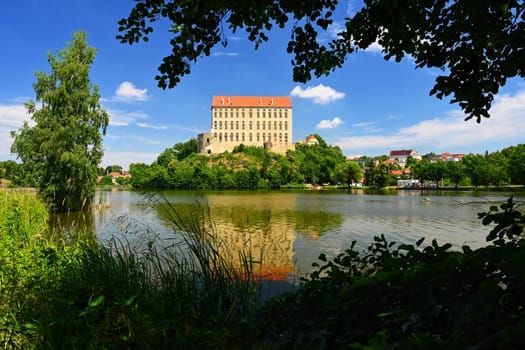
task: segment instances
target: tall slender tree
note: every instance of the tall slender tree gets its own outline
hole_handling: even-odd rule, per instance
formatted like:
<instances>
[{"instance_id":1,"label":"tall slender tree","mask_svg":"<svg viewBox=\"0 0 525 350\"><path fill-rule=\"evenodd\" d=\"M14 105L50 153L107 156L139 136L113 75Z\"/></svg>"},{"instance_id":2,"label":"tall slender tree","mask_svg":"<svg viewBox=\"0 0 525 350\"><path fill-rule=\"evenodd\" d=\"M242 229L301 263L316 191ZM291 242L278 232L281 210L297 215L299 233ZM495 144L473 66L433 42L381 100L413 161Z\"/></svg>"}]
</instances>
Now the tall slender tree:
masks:
<instances>
[{"instance_id":1,"label":"tall slender tree","mask_svg":"<svg viewBox=\"0 0 525 350\"><path fill-rule=\"evenodd\" d=\"M108 113L101 108L99 88L90 81L89 72L96 55L96 49L88 46L86 33L78 32L73 35L73 41L67 44L65 49L57 51L57 55L49 54L48 59L51 69L50 74L40 71L35 74L37 81L33 85L36 95L36 100L25 103L27 110L35 124L31 127L27 122L17 131L11 133L14 140L10 151L18 155L26 169L34 173L41 194L53 212L79 209L90 204L94 196L99 163L103 155L102 139L109 121Z\"/></svg>"}]
</instances>

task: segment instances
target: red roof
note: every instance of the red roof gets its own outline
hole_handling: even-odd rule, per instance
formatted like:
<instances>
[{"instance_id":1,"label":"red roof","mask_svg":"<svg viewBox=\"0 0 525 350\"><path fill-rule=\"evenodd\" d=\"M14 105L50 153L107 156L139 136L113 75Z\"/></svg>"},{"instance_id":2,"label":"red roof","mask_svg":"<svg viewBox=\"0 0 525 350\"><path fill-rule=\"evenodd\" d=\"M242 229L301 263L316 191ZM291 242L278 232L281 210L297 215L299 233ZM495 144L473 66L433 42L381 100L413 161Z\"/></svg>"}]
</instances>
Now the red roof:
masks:
<instances>
[{"instance_id":1,"label":"red roof","mask_svg":"<svg viewBox=\"0 0 525 350\"><path fill-rule=\"evenodd\" d=\"M292 107L291 98L287 96L213 96L212 107L265 107L290 108Z\"/></svg>"},{"instance_id":2,"label":"red roof","mask_svg":"<svg viewBox=\"0 0 525 350\"><path fill-rule=\"evenodd\" d=\"M396 150L394 151L390 151L390 156L408 156L412 154L413 150Z\"/></svg>"}]
</instances>

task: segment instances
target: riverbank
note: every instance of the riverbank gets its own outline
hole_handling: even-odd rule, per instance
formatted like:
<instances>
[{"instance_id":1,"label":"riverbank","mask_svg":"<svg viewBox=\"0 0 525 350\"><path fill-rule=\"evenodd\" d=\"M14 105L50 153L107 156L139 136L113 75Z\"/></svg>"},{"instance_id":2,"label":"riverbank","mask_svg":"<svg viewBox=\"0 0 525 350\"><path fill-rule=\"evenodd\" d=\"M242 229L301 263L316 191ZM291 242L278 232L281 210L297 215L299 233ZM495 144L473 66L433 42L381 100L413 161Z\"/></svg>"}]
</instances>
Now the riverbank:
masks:
<instances>
[{"instance_id":1,"label":"riverbank","mask_svg":"<svg viewBox=\"0 0 525 350\"><path fill-rule=\"evenodd\" d=\"M111 348L178 349L314 348L319 349L348 348L467 348L471 347L517 349L525 336L525 317L522 312L524 296L522 267L525 262L525 241L510 235L511 240L477 249L464 248L460 251L450 251L451 245L434 242L398 245L381 236L376 236L372 244L362 252L353 242L345 252L331 260L321 253L311 274L301 279L298 291L269 296L262 302L259 280L250 278L258 267L258 260L250 255L241 255L243 270L229 264L227 257L236 253L220 254L213 236L202 235L191 238L193 258L185 261L179 254L168 255L152 249L136 255L124 241L113 240L110 246L99 245L90 235L80 232L70 235L47 230L45 210L33 195L16 190L0 197L0 342L4 348ZM505 210L493 211L487 223L504 217L497 214L507 212L523 231L524 221L512 202L507 202ZM203 220L177 222L177 227L204 233ZM504 224L495 233L495 238L506 228Z\"/></svg>"}]
</instances>

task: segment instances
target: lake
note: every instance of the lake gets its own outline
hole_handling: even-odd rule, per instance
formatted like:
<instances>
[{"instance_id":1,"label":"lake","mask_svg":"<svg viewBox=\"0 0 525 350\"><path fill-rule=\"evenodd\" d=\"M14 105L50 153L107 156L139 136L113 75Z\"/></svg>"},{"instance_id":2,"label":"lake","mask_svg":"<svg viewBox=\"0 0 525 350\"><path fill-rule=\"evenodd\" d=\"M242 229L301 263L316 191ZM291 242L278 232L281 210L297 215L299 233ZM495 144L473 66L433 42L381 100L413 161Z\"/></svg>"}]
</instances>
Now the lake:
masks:
<instances>
[{"instance_id":1,"label":"lake","mask_svg":"<svg viewBox=\"0 0 525 350\"><path fill-rule=\"evenodd\" d=\"M316 261L321 252L332 258L347 249L355 239L360 249L367 247L375 235L384 234L389 241L412 244L422 237L426 238L424 243L429 244L433 238L441 244L449 242L458 250L464 244L477 248L487 244L485 238L491 228L483 226L476 214L486 210L495 202L505 201L509 195L504 193L438 192L398 191L391 194L366 194L363 190L341 191L245 191L202 192L190 191L171 191L145 194L132 191L109 190L97 192L97 202L102 204L101 209L93 210L92 217L82 220L84 225L91 225L100 240L106 241L114 237L126 240L138 250L152 243L160 245L180 241L180 235L175 234L170 216L175 212L185 216L197 216L204 211L208 211L215 231L227 248L234 251L250 249L254 258L263 258L262 270L274 279L294 279L311 271L311 263ZM59 218L63 225L70 225L72 221L79 222L80 218L70 215Z\"/></svg>"}]
</instances>

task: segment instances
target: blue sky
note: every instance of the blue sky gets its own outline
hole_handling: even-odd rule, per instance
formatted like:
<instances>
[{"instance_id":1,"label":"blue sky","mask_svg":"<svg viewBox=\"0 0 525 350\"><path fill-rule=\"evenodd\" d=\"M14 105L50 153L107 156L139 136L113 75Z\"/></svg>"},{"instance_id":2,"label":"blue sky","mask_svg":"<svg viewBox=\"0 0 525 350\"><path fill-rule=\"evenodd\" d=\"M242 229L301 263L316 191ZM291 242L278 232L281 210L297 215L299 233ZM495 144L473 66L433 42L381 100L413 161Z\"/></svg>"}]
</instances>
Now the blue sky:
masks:
<instances>
[{"instance_id":1,"label":"blue sky","mask_svg":"<svg viewBox=\"0 0 525 350\"><path fill-rule=\"evenodd\" d=\"M210 130L210 107L213 95L256 95L291 96L294 109L293 140L297 141L312 133L318 133L330 144L340 146L346 156L387 154L394 149L414 149L423 154L431 152L476 153L490 152L525 142L525 85L522 79L511 80L500 92L493 105L491 119L484 119L481 124L463 120L465 116L457 106L428 95L440 70L416 69L410 58L398 63L383 60L379 46L350 56L343 68L326 77L315 79L306 84L293 83L291 57L285 52L290 33L289 29L272 31L269 41L256 51L243 32L228 36L228 47L215 47L211 56L203 58L194 65L191 74L182 78L180 85L168 91L158 88L154 79L159 63L170 50L167 26L161 23L152 34L150 42L133 45L121 44L114 38L118 33L118 20L127 15L135 3L131 0L19 0L0 2L0 41L3 45L0 60L0 160L15 159L15 155L10 154L10 131L19 128L28 117L22 103L34 97L32 85L35 81L34 71L50 72L46 54L63 49L76 30L87 32L89 45L99 49L91 71L91 81L100 87L103 108L110 113L110 124L104 142L105 154L101 166L118 164L126 168L133 162L151 163L165 149ZM360 7L358 1L341 1L335 16L341 19ZM328 40L342 23L337 21L331 30L322 35L323 40Z\"/></svg>"}]
</instances>

